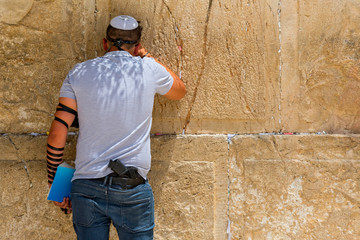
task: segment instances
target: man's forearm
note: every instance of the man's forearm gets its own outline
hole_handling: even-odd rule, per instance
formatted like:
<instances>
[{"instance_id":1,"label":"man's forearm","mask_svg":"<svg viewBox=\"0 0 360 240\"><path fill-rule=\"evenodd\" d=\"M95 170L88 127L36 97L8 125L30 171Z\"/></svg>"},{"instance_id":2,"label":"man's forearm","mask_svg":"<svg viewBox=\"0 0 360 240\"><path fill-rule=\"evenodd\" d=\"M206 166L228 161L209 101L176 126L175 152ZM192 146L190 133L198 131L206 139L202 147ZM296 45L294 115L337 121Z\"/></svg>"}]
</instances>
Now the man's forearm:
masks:
<instances>
[{"instance_id":1,"label":"man's forearm","mask_svg":"<svg viewBox=\"0 0 360 240\"><path fill-rule=\"evenodd\" d=\"M62 159L65 145L69 126L71 125L77 115L76 110L76 104L75 100L66 98L60 98L55 115L55 119L53 121L51 125L50 131L47 142L47 162L48 182L50 187L54 179L57 168L63 161Z\"/></svg>"},{"instance_id":2,"label":"man's forearm","mask_svg":"<svg viewBox=\"0 0 360 240\"><path fill-rule=\"evenodd\" d=\"M53 182L57 168L63 161L62 159L65 145L66 142L67 130L64 130L60 132L50 131L47 143L47 158L46 156L47 162L48 183L50 186ZM53 122L53 124L57 124L55 123Z\"/></svg>"}]
</instances>

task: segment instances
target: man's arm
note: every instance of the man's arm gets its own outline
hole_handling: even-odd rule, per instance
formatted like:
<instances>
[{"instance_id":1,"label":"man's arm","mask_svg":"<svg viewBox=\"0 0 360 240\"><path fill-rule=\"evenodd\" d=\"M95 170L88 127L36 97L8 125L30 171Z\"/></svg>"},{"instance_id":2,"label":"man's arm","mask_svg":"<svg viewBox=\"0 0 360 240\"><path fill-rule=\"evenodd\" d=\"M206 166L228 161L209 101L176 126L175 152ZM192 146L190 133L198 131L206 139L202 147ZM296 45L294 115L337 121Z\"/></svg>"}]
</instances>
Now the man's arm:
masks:
<instances>
[{"instance_id":1,"label":"man's arm","mask_svg":"<svg viewBox=\"0 0 360 240\"><path fill-rule=\"evenodd\" d=\"M174 100L179 100L183 98L185 96L186 92L186 88L184 84L178 76L163 64L156 59L141 46L141 44L140 43L137 47L137 52L136 56L145 57L150 57L155 59L155 61L165 67L168 72L170 73L174 80L174 81L170 90L164 96L169 99Z\"/></svg>"},{"instance_id":2,"label":"man's arm","mask_svg":"<svg viewBox=\"0 0 360 240\"><path fill-rule=\"evenodd\" d=\"M157 62L166 68L166 70L170 73L174 80L174 81L170 90L164 96L169 99L174 100L179 100L183 98L185 96L186 92L186 88L184 84L177 75L161 63L155 59L156 61Z\"/></svg>"},{"instance_id":3,"label":"man's arm","mask_svg":"<svg viewBox=\"0 0 360 240\"><path fill-rule=\"evenodd\" d=\"M51 126L47 142L47 161L48 183L50 188L51 186L58 166L63 162L62 158L67 136L68 130L75 118L75 114L77 110L77 105L75 100L70 98L59 98L59 104L56 109L55 118L52 123ZM65 199L62 203L53 202L58 206L62 208L62 209L71 208L71 204L69 199Z\"/></svg>"},{"instance_id":4,"label":"man's arm","mask_svg":"<svg viewBox=\"0 0 360 240\"><path fill-rule=\"evenodd\" d=\"M77 110L76 101L70 98L60 98L55 115L55 118L52 123L51 126L47 142L47 156L48 178L48 182L50 187L51 185L57 168L62 162L62 157L63 153L69 126L71 125L74 120L75 116L74 114L66 110L69 108L75 111Z\"/></svg>"}]
</instances>

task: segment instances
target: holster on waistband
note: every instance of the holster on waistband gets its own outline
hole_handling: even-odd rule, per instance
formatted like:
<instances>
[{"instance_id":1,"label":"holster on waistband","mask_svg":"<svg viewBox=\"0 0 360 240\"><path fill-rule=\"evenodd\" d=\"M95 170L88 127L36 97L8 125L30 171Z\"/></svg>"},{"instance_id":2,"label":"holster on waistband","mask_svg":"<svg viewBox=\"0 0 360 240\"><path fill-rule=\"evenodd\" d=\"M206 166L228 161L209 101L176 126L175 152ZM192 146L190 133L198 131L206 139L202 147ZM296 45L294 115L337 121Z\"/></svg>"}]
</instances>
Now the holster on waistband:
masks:
<instances>
[{"instance_id":1,"label":"holster on waistband","mask_svg":"<svg viewBox=\"0 0 360 240\"><path fill-rule=\"evenodd\" d=\"M110 160L110 161L108 165L119 177L130 178L135 179L133 178L137 178L140 176L137 171L137 168L133 167L127 167L118 159L114 160Z\"/></svg>"}]
</instances>

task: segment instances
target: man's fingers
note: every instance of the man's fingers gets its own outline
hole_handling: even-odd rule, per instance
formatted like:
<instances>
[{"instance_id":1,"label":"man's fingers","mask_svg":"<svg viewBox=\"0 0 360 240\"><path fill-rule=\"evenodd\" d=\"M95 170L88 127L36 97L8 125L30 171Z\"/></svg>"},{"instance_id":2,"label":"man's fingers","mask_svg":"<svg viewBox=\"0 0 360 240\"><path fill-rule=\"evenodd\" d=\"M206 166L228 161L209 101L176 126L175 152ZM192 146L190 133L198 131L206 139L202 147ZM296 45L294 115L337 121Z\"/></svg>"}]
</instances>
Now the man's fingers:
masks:
<instances>
[{"instance_id":1,"label":"man's fingers","mask_svg":"<svg viewBox=\"0 0 360 240\"><path fill-rule=\"evenodd\" d=\"M62 211L66 214L68 214L68 209L66 208L61 208Z\"/></svg>"},{"instance_id":2,"label":"man's fingers","mask_svg":"<svg viewBox=\"0 0 360 240\"><path fill-rule=\"evenodd\" d=\"M59 206L64 213L67 214L71 213L72 211L72 207L71 200L68 198L64 198L62 203L56 202L55 202L57 206Z\"/></svg>"},{"instance_id":3,"label":"man's fingers","mask_svg":"<svg viewBox=\"0 0 360 240\"><path fill-rule=\"evenodd\" d=\"M59 207L62 208L72 207L71 206L71 200L70 202L69 198L65 198L64 197L63 202L58 202L54 201L54 204Z\"/></svg>"},{"instance_id":4,"label":"man's fingers","mask_svg":"<svg viewBox=\"0 0 360 240\"><path fill-rule=\"evenodd\" d=\"M66 207L66 203L62 202L63 203L57 202L54 201L54 204L59 207L64 208Z\"/></svg>"}]
</instances>

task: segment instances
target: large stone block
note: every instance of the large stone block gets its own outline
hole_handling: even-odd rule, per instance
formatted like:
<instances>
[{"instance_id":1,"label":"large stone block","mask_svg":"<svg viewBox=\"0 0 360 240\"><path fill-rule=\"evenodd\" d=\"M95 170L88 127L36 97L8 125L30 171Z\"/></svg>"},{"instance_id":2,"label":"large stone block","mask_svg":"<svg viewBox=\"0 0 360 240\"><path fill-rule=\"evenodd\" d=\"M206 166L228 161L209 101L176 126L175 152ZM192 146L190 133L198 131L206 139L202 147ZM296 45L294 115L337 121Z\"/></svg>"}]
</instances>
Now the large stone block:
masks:
<instances>
[{"instance_id":1,"label":"large stone block","mask_svg":"<svg viewBox=\"0 0 360 240\"><path fill-rule=\"evenodd\" d=\"M233 239L355 239L360 233L359 211L360 191L358 172L360 168L359 136L322 136L310 135L308 136L271 136L251 137L243 136L234 138L230 147L230 216Z\"/></svg>"},{"instance_id":2,"label":"large stone block","mask_svg":"<svg viewBox=\"0 0 360 240\"><path fill-rule=\"evenodd\" d=\"M152 159L153 157L152 169L149 175L150 183L152 184L155 198L156 222L157 226L155 230L156 235L156 239L225 239L226 220L227 180L226 170L227 162L227 144L225 136L211 137L202 137L190 136L176 137L168 136L166 137L156 137L152 139Z\"/></svg>"},{"instance_id":3,"label":"large stone block","mask_svg":"<svg viewBox=\"0 0 360 240\"><path fill-rule=\"evenodd\" d=\"M359 52L360 27L358 21L360 14L360 2L343 0L339 1L307 1L281 1L281 62L282 69L281 78L281 119L283 131L308 132L325 131L331 133L342 133L353 132L358 133L360 129L359 101L360 83L359 69L360 65Z\"/></svg>"},{"instance_id":4,"label":"large stone block","mask_svg":"<svg viewBox=\"0 0 360 240\"><path fill-rule=\"evenodd\" d=\"M1 1L0 6L0 11L7 14L0 14L0 40L2 44L0 48L0 70L2 78L0 82L0 109L1 113L0 120L0 132L16 133L45 132L49 129L58 99L60 87L68 72L74 64L103 54L101 40L104 35L109 19L109 1L82 1L18 1Z\"/></svg>"},{"instance_id":5,"label":"large stone block","mask_svg":"<svg viewBox=\"0 0 360 240\"><path fill-rule=\"evenodd\" d=\"M213 4L208 9L204 35L202 41L202 52L201 71L196 74L194 91L189 93L190 103L187 118L189 132L234 133L247 133L273 131L278 128L278 105L279 101L278 94L278 69L279 65L278 56L279 43L277 21L277 5L263 1L251 2L244 2L223 0L218 2L208 1Z\"/></svg>"},{"instance_id":6,"label":"large stone block","mask_svg":"<svg viewBox=\"0 0 360 240\"><path fill-rule=\"evenodd\" d=\"M82 16L76 13L80 7L67 1L7 1L1 3L1 10L7 13L19 11L27 6L23 2L32 2L27 11L23 14L21 19L17 20L18 13L10 16L15 21L1 19L0 26L0 40L2 44L0 48L0 69L1 75L0 88L1 92L0 109L2 113L0 119L0 132L20 133L39 132L45 132L49 129L55 108L61 84L72 65L84 58L84 52L80 47L85 44L79 23Z\"/></svg>"},{"instance_id":7,"label":"large stone block","mask_svg":"<svg viewBox=\"0 0 360 240\"><path fill-rule=\"evenodd\" d=\"M279 47L277 21L277 4L270 5L264 2L254 3L243 3L231 1L222 1L218 2L208 1L163 1L159 0L148 4L134 1L122 1L114 2L115 13L130 14L136 16L144 23L144 45L158 58L180 74L188 89L188 93L184 100L177 102L168 101L161 97L155 97L153 132L179 132L183 129L188 133L210 133L272 131L279 128L278 121L278 107L279 103L278 92L278 51Z\"/></svg>"}]
</instances>

